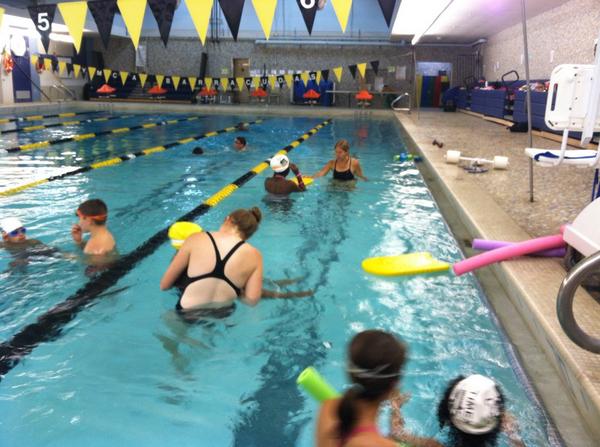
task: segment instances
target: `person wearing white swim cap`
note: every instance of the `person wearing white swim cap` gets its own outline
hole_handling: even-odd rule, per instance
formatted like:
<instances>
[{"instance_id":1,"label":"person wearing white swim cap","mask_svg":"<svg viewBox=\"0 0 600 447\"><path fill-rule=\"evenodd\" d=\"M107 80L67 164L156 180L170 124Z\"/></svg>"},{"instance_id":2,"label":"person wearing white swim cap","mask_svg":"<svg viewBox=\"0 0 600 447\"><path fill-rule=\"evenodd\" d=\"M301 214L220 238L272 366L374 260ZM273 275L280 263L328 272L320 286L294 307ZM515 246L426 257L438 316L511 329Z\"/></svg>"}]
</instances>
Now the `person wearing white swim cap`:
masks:
<instances>
[{"instance_id":1,"label":"person wearing white swim cap","mask_svg":"<svg viewBox=\"0 0 600 447\"><path fill-rule=\"evenodd\" d=\"M267 192L278 195L286 195L295 192L302 192L306 190L306 188L301 174L298 168L295 164L290 162L287 156L283 154L276 154L270 161L270 167L274 172L273 176L266 179L264 184ZM290 171L293 172L296 177L297 183L286 178Z\"/></svg>"},{"instance_id":2,"label":"person wearing white swim cap","mask_svg":"<svg viewBox=\"0 0 600 447\"><path fill-rule=\"evenodd\" d=\"M14 257L10 263L10 267L14 267L27 265L31 256L50 256L61 253L57 249L48 246L36 239L28 239L26 234L27 230L21 220L15 217L8 217L0 220L0 228L2 236L2 241L0 244L0 248L8 251Z\"/></svg>"}]
</instances>

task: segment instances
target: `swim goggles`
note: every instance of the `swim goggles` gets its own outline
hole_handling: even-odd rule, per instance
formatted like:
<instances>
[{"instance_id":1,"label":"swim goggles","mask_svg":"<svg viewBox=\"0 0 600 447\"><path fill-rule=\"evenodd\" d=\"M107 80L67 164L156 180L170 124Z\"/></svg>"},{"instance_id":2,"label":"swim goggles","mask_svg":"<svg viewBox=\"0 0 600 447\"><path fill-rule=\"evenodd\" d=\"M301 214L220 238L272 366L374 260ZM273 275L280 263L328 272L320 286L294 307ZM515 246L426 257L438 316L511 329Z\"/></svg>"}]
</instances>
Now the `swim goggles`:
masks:
<instances>
[{"instance_id":1,"label":"swim goggles","mask_svg":"<svg viewBox=\"0 0 600 447\"><path fill-rule=\"evenodd\" d=\"M16 237L20 235L21 234L26 234L26 230L27 231L25 227L20 227L8 233L9 237Z\"/></svg>"},{"instance_id":2,"label":"swim goggles","mask_svg":"<svg viewBox=\"0 0 600 447\"><path fill-rule=\"evenodd\" d=\"M373 379L380 379L398 377L401 375L401 372L387 374L381 373L391 365L389 364L385 364L372 369L361 368L355 365L350 361L348 361L347 372L358 378Z\"/></svg>"}]
</instances>

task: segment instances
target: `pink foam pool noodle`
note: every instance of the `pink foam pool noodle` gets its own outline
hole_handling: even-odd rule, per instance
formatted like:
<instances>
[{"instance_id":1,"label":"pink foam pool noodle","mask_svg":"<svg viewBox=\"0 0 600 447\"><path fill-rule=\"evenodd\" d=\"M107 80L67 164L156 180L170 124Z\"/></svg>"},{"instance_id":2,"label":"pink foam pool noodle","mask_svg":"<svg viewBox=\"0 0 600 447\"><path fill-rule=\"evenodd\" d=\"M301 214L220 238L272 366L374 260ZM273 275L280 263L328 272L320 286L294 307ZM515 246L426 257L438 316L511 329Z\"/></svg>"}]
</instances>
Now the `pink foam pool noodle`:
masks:
<instances>
[{"instance_id":1,"label":"pink foam pool noodle","mask_svg":"<svg viewBox=\"0 0 600 447\"><path fill-rule=\"evenodd\" d=\"M547 236L516 243L514 245L498 248L466 259L454 264L453 269L456 275L461 275L482 267L511 258L541 251L560 247L564 245L563 237L560 233L559 235Z\"/></svg>"},{"instance_id":2,"label":"pink foam pool noodle","mask_svg":"<svg viewBox=\"0 0 600 447\"><path fill-rule=\"evenodd\" d=\"M506 246L510 246L516 244L513 242L501 241L493 240L477 239L473 239L472 244L472 248L474 249L487 251ZM564 246L558 248L540 251L541 252L530 253L534 256L553 257L564 257L566 250Z\"/></svg>"}]
</instances>

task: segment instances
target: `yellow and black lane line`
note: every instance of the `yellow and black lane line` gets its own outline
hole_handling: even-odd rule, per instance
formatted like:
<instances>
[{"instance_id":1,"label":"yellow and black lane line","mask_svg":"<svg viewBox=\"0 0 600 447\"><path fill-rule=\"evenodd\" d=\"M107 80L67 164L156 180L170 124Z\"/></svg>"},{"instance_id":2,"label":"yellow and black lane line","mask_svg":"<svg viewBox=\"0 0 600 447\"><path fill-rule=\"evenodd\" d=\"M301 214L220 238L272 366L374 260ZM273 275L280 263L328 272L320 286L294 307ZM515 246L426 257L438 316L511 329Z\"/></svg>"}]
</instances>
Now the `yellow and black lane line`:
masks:
<instances>
[{"instance_id":1,"label":"yellow and black lane line","mask_svg":"<svg viewBox=\"0 0 600 447\"><path fill-rule=\"evenodd\" d=\"M222 129L208 132L198 135L180 139L176 141L160 146L156 146L104 160L95 162L89 165L73 169L58 175L52 176L15 187L0 191L0 196L5 196L12 195L39 185L53 181L60 180L75 175L93 170L116 165L139 157L165 151L173 147L202 139L237 130L237 126L232 126ZM263 122L261 119L246 123L242 123L249 126ZM185 119L190 120L190 118Z\"/></svg>"},{"instance_id":2,"label":"yellow and black lane line","mask_svg":"<svg viewBox=\"0 0 600 447\"><path fill-rule=\"evenodd\" d=\"M80 311L90 307L95 300L127 274L139 263L154 252L168 240L168 226L153 235L131 252L121 257L106 270L96 276L73 294L38 318L36 322L29 324L8 340L0 344L0 380L17 365L27 355L41 343L53 340L60 336L65 325L74 319ZM192 221L204 214L214 207L222 200L251 179L268 166L266 160L222 189L216 194L177 220L178 221ZM332 121L326 120L278 152L287 153L309 138Z\"/></svg>"},{"instance_id":3,"label":"yellow and black lane line","mask_svg":"<svg viewBox=\"0 0 600 447\"><path fill-rule=\"evenodd\" d=\"M21 117L9 118L0 118L0 124L3 124L12 122L31 121L42 120L48 118L75 117L73 116L80 115L97 113L100 111L86 111L84 112L68 112L55 114L43 115L33 115Z\"/></svg>"},{"instance_id":4,"label":"yellow and black lane line","mask_svg":"<svg viewBox=\"0 0 600 447\"><path fill-rule=\"evenodd\" d=\"M85 119L69 121L65 121L57 123L42 125L27 126L23 127L18 127L14 129L4 130L0 130L0 135L4 134L22 132L30 132L43 129L59 127L80 124L85 123L102 122L119 119L123 119L130 118L137 115L131 114L130 115L126 115L103 117Z\"/></svg>"},{"instance_id":5,"label":"yellow and black lane line","mask_svg":"<svg viewBox=\"0 0 600 447\"><path fill-rule=\"evenodd\" d=\"M149 123L141 124L130 127L124 127L109 129L102 131L76 135L53 140L49 140L32 143L27 144L5 149L4 150L9 153L34 150L53 145L76 141L80 141L106 135L126 133L132 131L179 123L181 122L198 120L204 117L201 116L194 116L177 119L165 120Z\"/></svg>"}]
</instances>

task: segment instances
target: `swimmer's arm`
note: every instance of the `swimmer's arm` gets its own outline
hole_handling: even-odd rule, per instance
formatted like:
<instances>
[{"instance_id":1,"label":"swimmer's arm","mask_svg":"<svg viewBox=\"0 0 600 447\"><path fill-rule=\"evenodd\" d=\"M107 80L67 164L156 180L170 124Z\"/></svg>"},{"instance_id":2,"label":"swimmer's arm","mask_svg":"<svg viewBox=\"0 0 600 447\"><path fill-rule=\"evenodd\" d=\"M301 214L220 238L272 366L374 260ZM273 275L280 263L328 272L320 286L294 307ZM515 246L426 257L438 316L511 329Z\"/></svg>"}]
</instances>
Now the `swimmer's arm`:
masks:
<instances>
[{"instance_id":1,"label":"swimmer's arm","mask_svg":"<svg viewBox=\"0 0 600 447\"><path fill-rule=\"evenodd\" d=\"M257 305L261 298L262 293L263 271L263 263L261 254L257 251L257 255L258 259L257 265L255 269L248 279L244 288L243 295L241 299L244 303L250 306L254 306Z\"/></svg>"},{"instance_id":2,"label":"swimmer's arm","mask_svg":"<svg viewBox=\"0 0 600 447\"><path fill-rule=\"evenodd\" d=\"M520 436L518 432L519 430L517 420L511 413L507 412L504 415L502 423L502 429L510 440L510 445L513 447L526 447Z\"/></svg>"},{"instance_id":3,"label":"swimmer's arm","mask_svg":"<svg viewBox=\"0 0 600 447\"><path fill-rule=\"evenodd\" d=\"M365 181L368 181L367 177L364 176L362 170L362 168L358 160L357 159L353 159L354 169L354 174L358 177Z\"/></svg>"},{"instance_id":4,"label":"swimmer's arm","mask_svg":"<svg viewBox=\"0 0 600 447\"><path fill-rule=\"evenodd\" d=\"M171 288L184 270L188 266L191 248L191 244L187 243L194 237L189 237L184 243L171 262L164 274L160 282L160 290L166 290Z\"/></svg>"},{"instance_id":5,"label":"swimmer's arm","mask_svg":"<svg viewBox=\"0 0 600 447\"><path fill-rule=\"evenodd\" d=\"M297 189L297 191L305 191L306 187L303 181L302 176L297 166L293 163L291 163L290 166L291 169L294 174L295 175L298 182Z\"/></svg>"},{"instance_id":6,"label":"swimmer's arm","mask_svg":"<svg viewBox=\"0 0 600 447\"><path fill-rule=\"evenodd\" d=\"M332 162L331 160L327 162L327 163L321 170L312 176L313 178L317 178L325 176L332 168Z\"/></svg>"}]
</instances>

